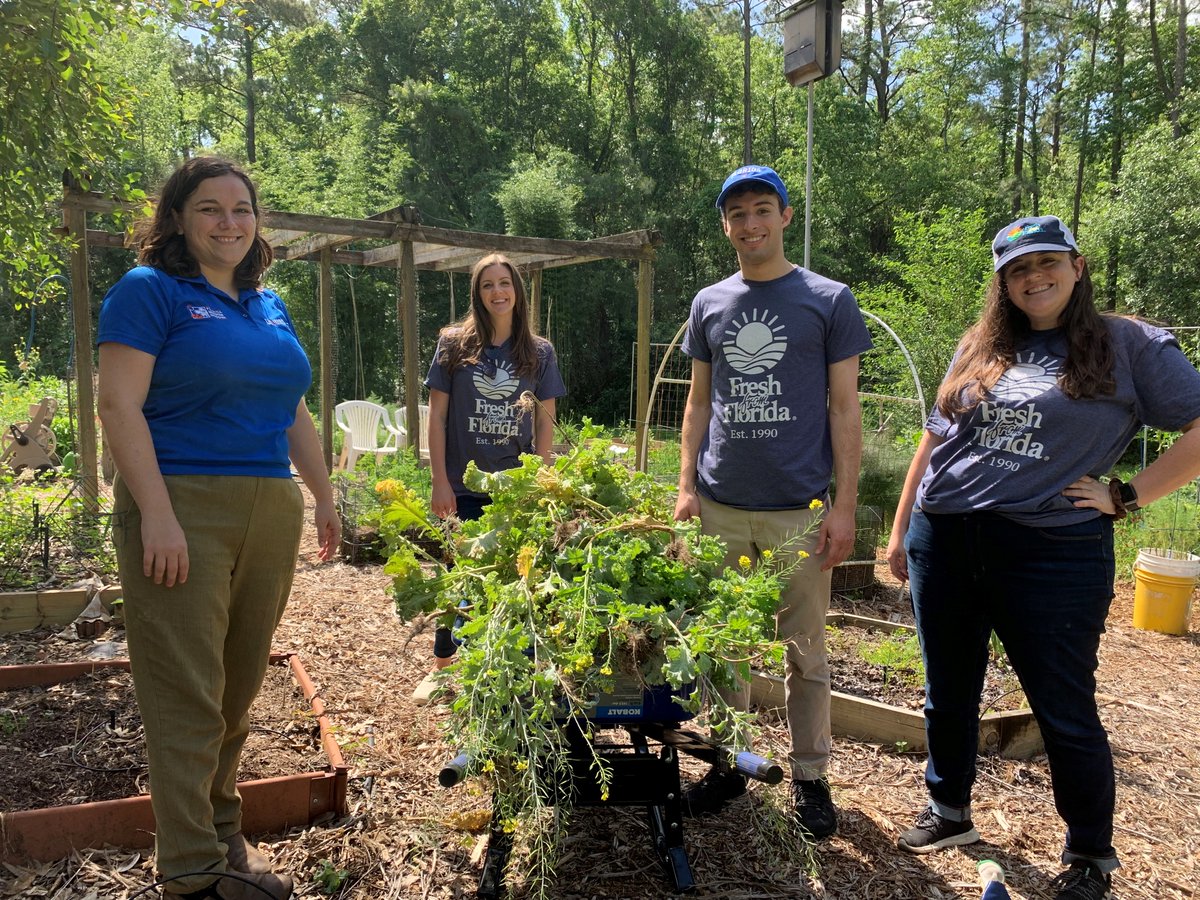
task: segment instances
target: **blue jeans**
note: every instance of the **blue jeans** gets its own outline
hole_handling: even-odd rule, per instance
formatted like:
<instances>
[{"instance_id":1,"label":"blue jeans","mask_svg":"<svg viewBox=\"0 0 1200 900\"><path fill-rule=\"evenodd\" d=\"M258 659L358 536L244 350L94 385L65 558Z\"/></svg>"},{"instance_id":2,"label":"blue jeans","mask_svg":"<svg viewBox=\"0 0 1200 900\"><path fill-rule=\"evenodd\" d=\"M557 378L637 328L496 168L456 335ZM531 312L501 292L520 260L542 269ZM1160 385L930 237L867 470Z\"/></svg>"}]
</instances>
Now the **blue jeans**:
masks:
<instances>
[{"instance_id":1,"label":"blue jeans","mask_svg":"<svg viewBox=\"0 0 1200 900\"><path fill-rule=\"evenodd\" d=\"M926 671L927 784L934 811L951 819L968 819L975 775L981 695L991 630L997 632L1045 738L1057 811L1068 826L1063 861L1089 860L1107 872L1119 866L1112 843L1115 784L1112 756L1095 701L1097 650L1113 593L1114 567L1111 520L1101 516L1079 524L1049 528L1023 526L996 514L936 515L915 511L906 538L911 591Z\"/></svg>"}]
</instances>

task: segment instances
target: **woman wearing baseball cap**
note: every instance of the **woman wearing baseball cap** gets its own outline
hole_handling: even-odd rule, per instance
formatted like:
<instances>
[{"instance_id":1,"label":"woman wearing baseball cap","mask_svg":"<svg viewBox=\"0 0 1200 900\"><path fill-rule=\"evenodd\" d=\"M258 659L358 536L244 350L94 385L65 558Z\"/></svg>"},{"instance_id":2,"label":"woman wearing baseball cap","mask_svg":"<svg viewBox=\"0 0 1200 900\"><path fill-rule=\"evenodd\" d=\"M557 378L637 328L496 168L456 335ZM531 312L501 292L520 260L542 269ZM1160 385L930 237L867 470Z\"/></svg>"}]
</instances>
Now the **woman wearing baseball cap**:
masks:
<instances>
[{"instance_id":1,"label":"woman wearing baseball cap","mask_svg":"<svg viewBox=\"0 0 1200 900\"><path fill-rule=\"evenodd\" d=\"M994 269L980 319L961 339L907 476L887 552L891 571L909 581L926 667L927 807L898 843L915 854L979 841L969 807L976 766L980 700L991 631L999 635L1045 738L1056 808L1068 827L1062 861L1068 868L1054 879L1057 899L1098 900L1110 896L1111 874L1119 865L1112 842L1115 788L1112 754L1095 702L1098 645L1114 590L1113 521L1200 476L1200 377L1169 332L1130 318L1101 315L1095 308L1088 267L1071 232L1056 216L1024 217L1001 229L993 241ZM1128 484L1105 478L1142 424L1184 434Z\"/></svg>"}]
</instances>

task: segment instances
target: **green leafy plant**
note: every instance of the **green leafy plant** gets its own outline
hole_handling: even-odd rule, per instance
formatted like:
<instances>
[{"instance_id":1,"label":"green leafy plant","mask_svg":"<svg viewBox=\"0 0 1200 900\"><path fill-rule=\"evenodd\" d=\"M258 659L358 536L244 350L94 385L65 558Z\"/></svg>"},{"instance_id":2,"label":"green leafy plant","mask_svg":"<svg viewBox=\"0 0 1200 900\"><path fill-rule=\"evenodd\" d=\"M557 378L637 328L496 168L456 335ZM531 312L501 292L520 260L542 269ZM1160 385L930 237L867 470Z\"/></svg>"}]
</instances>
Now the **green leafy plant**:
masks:
<instances>
[{"instance_id":1,"label":"green leafy plant","mask_svg":"<svg viewBox=\"0 0 1200 900\"><path fill-rule=\"evenodd\" d=\"M332 895L339 891L350 877L349 871L336 867L330 860L326 859L319 862L320 867L314 875L313 880L322 893Z\"/></svg>"},{"instance_id":2,"label":"green leafy plant","mask_svg":"<svg viewBox=\"0 0 1200 900\"><path fill-rule=\"evenodd\" d=\"M749 716L729 708L716 691L750 679L751 666L782 659L774 618L782 582L806 554L793 548L805 535L764 554L761 566L742 556L735 567L724 566L725 545L699 531L698 524L672 522L674 495L669 488L616 462L596 428L585 422L578 446L550 467L527 455L519 468L485 475L469 465L465 483L493 498L482 516L448 539L415 492L395 483L384 488L389 500L381 516L383 533L393 550L385 569L393 577L397 608L402 617L434 613L448 624L456 615L466 620L459 630L463 643L454 669L462 688L451 707L449 738L470 757L470 772L488 776L494 788L494 816L506 832L520 831L533 841L534 884L542 893L571 800L563 787L570 765L566 722L591 737L587 716L599 696L623 685L669 685L686 708L696 713L707 700L717 734L740 746L752 731ZM415 532L445 542L454 562L445 565L406 536ZM604 797L612 775L594 749L590 768Z\"/></svg>"},{"instance_id":3,"label":"green leafy plant","mask_svg":"<svg viewBox=\"0 0 1200 900\"><path fill-rule=\"evenodd\" d=\"M924 680L924 670L921 656L919 640L915 633L906 638L890 637L873 646L860 645L858 651L861 658L883 669L885 685L895 678L900 678L904 683L921 684Z\"/></svg>"}]
</instances>

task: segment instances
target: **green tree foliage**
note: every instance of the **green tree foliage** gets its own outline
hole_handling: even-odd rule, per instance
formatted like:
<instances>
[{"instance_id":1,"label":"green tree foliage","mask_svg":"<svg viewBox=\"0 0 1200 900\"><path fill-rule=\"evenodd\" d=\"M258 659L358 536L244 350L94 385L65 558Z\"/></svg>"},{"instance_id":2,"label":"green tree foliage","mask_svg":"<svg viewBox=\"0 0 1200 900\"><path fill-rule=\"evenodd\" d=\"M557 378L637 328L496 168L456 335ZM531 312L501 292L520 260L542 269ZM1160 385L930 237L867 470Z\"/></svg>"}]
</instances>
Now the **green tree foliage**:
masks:
<instances>
[{"instance_id":1,"label":"green tree foliage","mask_svg":"<svg viewBox=\"0 0 1200 900\"><path fill-rule=\"evenodd\" d=\"M0 275L4 275L11 298L29 297L41 278L56 272L60 244L51 233L58 215L53 203L61 196L63 172L69 172L89 185L95 177L103 182L105 163L124 144L131 115L126 92L103 81L97 69L97 56L104 36L130 24L130 14L123 5L113 2L76 3L71 0L17 0L0 4L0 78L3 109L0 131Z\"/></svg>"},{"instance_id":2,"label":"green tree foliage","mask_svg":"<svg viewBox=\"0 0 1200 900\"><path fill-rule=\"evenodd\" d=\"M51 229L61 173L69 167L99 187L153 190L183 155L217 151L251 165L266 207L363 218L411 202L429 225L585 239L647 227L662 231L654 282L654 339L671 338L697 289L729 274L737 265L712 204L722 178L743 159L741 4L652 0L266 0L195 5L169 0L148 4L16 0L0 4L5 123L0 136L5 175L0 194L7 304L59 262ZM1200 323L1195 301L1187 295L1200 228L1193 210L1200 59L1182 0L1161 0L1153 7L1114 0L854 0L845 4L842 71L816 84L811 266L855 286L869 309L885 318L915 353L927 393L935 387L960 332L979 307L990 235L1018 210L1074 217L1104 303L1181 323ZM617 262L545 271L541 330L554 340L570 393L561 407L611 423L628 417L636 267ZM400 367L394 269L335 269L337 398L370 395L394 401ZM751 138L755 161L776 166L790 186L796 215L784 243L790 260L803 260L806 96L781 78L781 27L758 20L751 38ZM418 280L421 369L428 364L437 330L465 310L466 278L424 271ZM316 275L310 263L276 265L268 280L285 294L310 350L316 347ZM907 365L883 348L863 361L873 387L906 394ZM92 253L94 290L103 292L129 262L127 253ZM0 349L22 341L28 318L0 315Z\"/></svg>"}]
</instances>

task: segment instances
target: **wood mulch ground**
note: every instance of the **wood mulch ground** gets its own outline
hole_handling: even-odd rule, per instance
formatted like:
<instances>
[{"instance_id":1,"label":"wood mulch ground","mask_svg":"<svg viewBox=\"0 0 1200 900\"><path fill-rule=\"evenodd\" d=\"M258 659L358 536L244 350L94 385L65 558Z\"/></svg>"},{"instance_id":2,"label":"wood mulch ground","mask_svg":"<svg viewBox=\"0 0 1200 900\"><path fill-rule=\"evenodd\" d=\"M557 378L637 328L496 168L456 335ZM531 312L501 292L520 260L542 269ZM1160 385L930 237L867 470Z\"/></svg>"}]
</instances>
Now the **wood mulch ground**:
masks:
<instances>
[{"instance_id":1,"label":"wood mulch ground","mask_svg":"<svg viewBox=\"0 0 1200 900\"><path fill-rule=\"evenodd\" d=\"M317 565L310 534L303 549L291 603L277 635L276 649L300 652L326 704L352 771L349 817L281 835L261 836L261 847L298 880L298 896L372 900L473 898L483 844L479 812L488 801L477 782L446 790L437 785L437 771L452 754L439 729L447 712L442 706L416 707L408 696L429 665L432 630L397 621L387 594L387 580L378 566ZM978 896L974 862L990 856L1008 870L1011 894L1019 900L1049 898L1048 880L1060 870L1062 827L1054 811L1046 760L980 759L974 819L985 840L977 845L918 857L898 852L894 841L923 805L922 757L874 744L836 738L830 782L840 811L839 833L817 847L815 877L797 866L783 867L755 831L755 810L765 789L757 787L719 816L686 823L687 845L701 896L731 900L766 898L824 898L828 900L905 900ZM1123 863L1114 880L1114 896L1126 900L1183 900L1199 896L1200 875L1200 610L1193 614L1191 634L1180 638L1132 629L1132 584L1120 584L1109 620L1098 676L1101 713L1111 736L1118 776L1117 845ZM567 900L670 897L638 810L578 810L549 897ZM111 848L83 852L51 864L0 869L0 897L129 900L151 880L148 854ZM848 612L911 621L894 585L865 599L843 598L834 605ZM782 757L787 736L780 722L764 723L762 745ZM344 869L347 878L332 894L322 892L314 877ZM9 661L9 639L0 637L0 663ZM692 777L703 768L684 759Z\"/></svg>"},{"instance_id":2,"label":"wood mulch ground","mask_svg":"<svg viewBox=\"0 0 1200 900\"><path fill-rule=\"evenodd\" d=\"M105 669L48 687L34 687L0 692L0 808L7 812L122 798L148 793L145 742L130 673ZM310 709L287 666L271 665L251 711L251 728L239 765L240 782L322 770L326 764Z\"/></svg>"}]
</instances>

